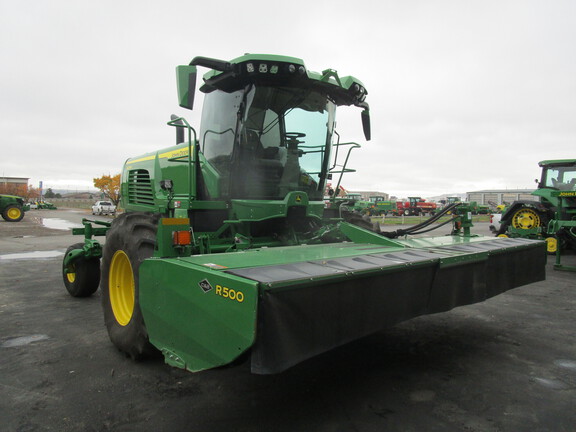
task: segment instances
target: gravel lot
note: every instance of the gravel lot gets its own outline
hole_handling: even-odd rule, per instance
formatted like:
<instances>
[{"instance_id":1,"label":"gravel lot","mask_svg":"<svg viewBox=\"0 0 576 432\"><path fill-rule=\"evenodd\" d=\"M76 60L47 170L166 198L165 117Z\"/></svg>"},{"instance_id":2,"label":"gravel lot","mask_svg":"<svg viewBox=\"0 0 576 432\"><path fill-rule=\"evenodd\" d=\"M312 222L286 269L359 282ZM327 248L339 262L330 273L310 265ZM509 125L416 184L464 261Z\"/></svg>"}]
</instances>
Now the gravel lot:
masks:
<instances>
[{"instance_id":1,"label":"gravel lot","mask_svg":"<svg viewBox=\"0 0 576 432\"><path fill-rule=\"evenodd\" d=\"M60 269L63 252L71 244L82 240L63 229L69 224L79 224L82 217L93 217L89 212L66 210L31 210L19 224L0 221L0 430L5 431L364 431L567 431L576 431L576 273L553 271L550 258L546 281L519 288L480 304L459 308L451 312L418 318L305 362L281 374L270 376L251 375L247 364L192 374L167 366L160 360L135 363L118 353L109 341L103 322L99 291L89 299L74 299L65 292ZM566 263L576 264L576 256L566 256ZM479 224L479 230L488 234L487 224Z\"/></svg>"}]
</instances>

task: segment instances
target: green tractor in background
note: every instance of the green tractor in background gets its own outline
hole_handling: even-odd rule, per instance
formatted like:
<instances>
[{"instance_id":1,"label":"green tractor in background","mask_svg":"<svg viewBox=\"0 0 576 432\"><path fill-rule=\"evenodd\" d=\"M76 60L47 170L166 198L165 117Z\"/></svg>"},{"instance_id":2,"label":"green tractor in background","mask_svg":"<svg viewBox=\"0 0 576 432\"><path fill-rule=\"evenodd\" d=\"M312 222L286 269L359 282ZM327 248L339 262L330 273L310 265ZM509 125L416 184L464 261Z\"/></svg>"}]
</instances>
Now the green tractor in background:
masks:
<instances>
[{"instance_id":1,"label":"green tractor in background","mask_svg":"<svg viewBox=\"0 0 576 432\"><path fill-rule=\"evenodd\" d=\"M396 201L387 200L381 196L369 196L369 215L374 216L384 216L388 214L396 211L397 207Z\"/></svg>"},{"instance_id":2,"label":"green tractor in background","mask_svg":"<svg viewBox=\"0 0 576 432\"><path fill-rule=\"evenodd\" d=\"M477 215L485 215L490 213L490 206L488 205L479 204L475 201L471 201L473 202L469 202L469 206L470 206L472 210L472 214Z\"/></svg>"},{"instance_id":3,"label":"green tractor in background","mask_svg":"<svg viewBox=\"0 0 576 432\"><path fill-rule=\"evenodd\" d=\"M72 231L86 238L67 249L62 265L64 283L71 296L90 296L100 286L105 325L113 345L135 360L160 351L169 365L196 372L250 358L252 373L278 373L306 359L410 318L452 309L457 306L479 302L513 288L545 279L545 242L523 239L501 239L471 235L468 211L458 213L458 225L451 236L407 238L408 230L387 233L375 232L345 221L335 193L329 206L323 201L327 182L338 175L338 189L351 151L360 144L340 141L334 126L336 110L346 106L360 108L365 139L370 140L369 110L363 83L329 68L320 73L309 70L301 58L247 54L230 62L198 56L188 65L177 67L179 105L192 110L198 66L209 68L199 90L205 94L199 133L180 117L174 116L168 124L176 128L176 145L127 159L123 168L121 182L121 205L125 212L111 222L83 220L84 227ZM107 235L104 247L92 236Z\"/></svg>"},{"instance_id":4,"label":"green tractor in background","mask_svg":"<svg viewBox=\"0 0 576 432\"><path fill-rule=\"evenodd\" d=\"M347 201L345 202L345 206L352 211L357 212L362 215L368 216L372 215L371 211L373 206L372 202L368 200L363 200L361 193L348 193L346 196Z\"/></svg>"},{"instance_id":5,"label":"green tractor in background","mask_svg":"<svg viewBox=\"0 0 576 432\"><path fill-rule=\"evenodd\" d=\"M370 215L371 203L362 199L362 193L348 193L343 197L339 198L339 197L330 196L326 203L325 214L332 214L333 217L341 217L346 221L369 230L376 230L376 226L371 220Z\"/></svg>"},{"instance_id":6,"label":"green tractor in background","mask_svg":"<svg viewBox=\"0 0 576 432\"><path fill-rule=\"evenodd\" d=\"M363 213L367 208L367 202L362 199L362 195L359 193L347 193L344 198L344 205L351 211L355 211Z\"/></svg>"},{"instance_id":7,"label":"green tractor in background","mask_svg":"<svg viewBox=\"0 0 576 432\"><path fill-rule=\"evenodd\" d=\"M352 209L366 216L380 216L396 210L396 201L385 200L383 196L370 196L368 200L361 200L361 194L350 193L346 196L352 199L354 203Z\"/></svg>"},{"instance_id":8,"label":"green tractor in background","mask_svg":"<svg viewBox=\"0 0 576 432\"><path fill-rule=\"evenodd\" d=\"M24 203L24 199L20 197L11 195L0 195L0 213L3 219L8 222L18 222L22 220L26 211L30 210L29 206Z\"/></svg>"},{"instance_id":9,"label":"green tractor in background","mask_svg":"<svg viewBox=\"0 0 576 432\"><path fill-rule=\"evenodd\" d=\"M475 201L466 202L466 205L469 206L471 211L473 215L490 214L490 206L488 205L479 204ZM448 197L444 200L439 201L442 206L450 205L450 204L462 202L460 198L461 197L454 196Z\"/></svg>"},{"instance_id":10,"label":"green tractor in background","mask_svg":"<svg viewBox=\"0 0 576 432\"><path fill-rule=\"evenodd\" d=\"M45 201L41 201L37 203L37 209L57 210L57 208L53 203Z\"/></svg>"},{"instance_id":11,"label":"green tractor in background","mask_svg":"<svg viewBox=\"0 0 576 432\"><path fill-rule=\"evenodd\" d=\"M531 238L545 238L548 244L548 251L553 254L559 248L571 247L576 250L576 159L565 159L563 160L547 160L539 162L542 172L537 189L531 194L538 197L539 201L522 200L513 202L502 215L499 229L496 234L500 236Z\"/></svg>"}]
</instances>

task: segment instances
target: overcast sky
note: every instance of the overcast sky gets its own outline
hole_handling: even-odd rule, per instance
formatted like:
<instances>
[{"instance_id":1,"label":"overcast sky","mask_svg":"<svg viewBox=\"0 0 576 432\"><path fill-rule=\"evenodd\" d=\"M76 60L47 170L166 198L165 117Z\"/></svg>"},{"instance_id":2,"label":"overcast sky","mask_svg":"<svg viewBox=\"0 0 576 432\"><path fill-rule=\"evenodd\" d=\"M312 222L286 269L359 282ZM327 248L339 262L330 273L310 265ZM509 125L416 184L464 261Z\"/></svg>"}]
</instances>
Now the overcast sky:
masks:
<instances>
[{"instance_id":1,"label":"overcast sky","mask_svg":"<svg viewBox=\"0 0 576 432\"><path fill-rule=\"evenodd\" d=\"M80 188L91 186L93 177L120 172L124 159L173 144L175 131L166 125L171 113L182 115L198 127L200 103L194 113L177 107L175 67L199 55L229 60L248 52L300 56L310 70L336 69L340 75L354 75L366 84L372 119L372 142L363 141L359 108L344 108L337 115L339 133L345 141L358 141L363 147L352 154L351 165L358 170L344 179L344 187L353 190L377 190L401 197L416 195L424 197L491 188L532 188L539 171L538 160L576 157L576 1L535 0L497 1L347 1L293 0L288 2L252 1L78 1L0 0L0 135L2 176L29 177L33 186Z\"/></svg>"}]
</instances>

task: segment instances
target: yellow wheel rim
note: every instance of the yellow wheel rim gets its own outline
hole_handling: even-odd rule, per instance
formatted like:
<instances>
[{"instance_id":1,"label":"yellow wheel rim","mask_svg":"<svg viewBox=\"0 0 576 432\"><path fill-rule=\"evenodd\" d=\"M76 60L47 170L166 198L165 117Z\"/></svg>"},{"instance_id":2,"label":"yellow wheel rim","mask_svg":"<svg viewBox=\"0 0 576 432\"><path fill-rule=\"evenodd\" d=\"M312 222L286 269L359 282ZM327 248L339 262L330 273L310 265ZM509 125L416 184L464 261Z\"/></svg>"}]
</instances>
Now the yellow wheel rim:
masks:
<instances>
[{"instance_id":1,"label":"yellow wheel rim","mask_svg":"<svg viewBox=\"0 0 576 432\"><path fill-rule=\"evenodd\" d=\"M551 253L555 253L557 251L558 245L557 239L553 237L549 237L545 239L545 240L547 244L547 252Z\"/></svg>"},{"instance_id":2,"label":"yellow wheel rim","mask_svg":"<svg viewBox=\"0 0 576 432\"><path fill-rule=\"evenodd\" d=\"M118 250L112 258L109 276L109 291L110 301L113 313L118 323L123 326L127 325L131 320L133 313L135 301L135 285L132 267L129 258L122 250Z\"/></svg>"},{"instance_id":3,"label":"yellow wheel rim","mask_svg":"<svg viewBox=\"0 0 576 432\"><path fill-rule=\"evenodd\" d=\"M69 283L74 283L76 278L75 270L75 266L73 265L71 265L68 270L69 272L65 274Z\"/></svg>"},{"instance_id":4,"label":"yellow wheel rim","mask_svg":"<svg viewBox=\"0 0 576 432\"><path fill-rule=\"evenodd\" d=\"M21 214L21 210L18 208L9 208L7 214L8 218L14 220L19 218Z\"/></svg>"},{"instance_id":5,"label":"yellow wheel rim","mask_svg":"<svg viewBox=\"0 0 576 432\"><path fill-rule=\"evenodd\" d=\"M531 209L526 208L520 210L515 213L512 219L512 224L514 228L521 229L531 229L539 227L541 222L538 213Z\"/></svg>"}]
</instances>

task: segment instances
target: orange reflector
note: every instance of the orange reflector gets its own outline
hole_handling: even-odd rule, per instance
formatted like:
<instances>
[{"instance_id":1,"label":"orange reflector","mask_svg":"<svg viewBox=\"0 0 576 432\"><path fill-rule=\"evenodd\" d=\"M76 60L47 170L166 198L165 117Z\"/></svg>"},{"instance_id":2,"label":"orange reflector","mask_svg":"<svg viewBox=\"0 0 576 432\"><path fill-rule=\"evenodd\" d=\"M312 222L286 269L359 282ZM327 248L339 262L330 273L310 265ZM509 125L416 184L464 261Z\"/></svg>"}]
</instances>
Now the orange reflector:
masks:
<instances>
[{"instance_id":1,"label":"orange reflector","mask_svg":"<svg viewBox=\"0 0 576 432\"><path fill-rule=\"evenodd\" d=\"M173 245L177 245L181 246L190 245L191 243L191 232L188 230L184 231L174 231L173 234Z\"/></svg>"}]
</instances>

